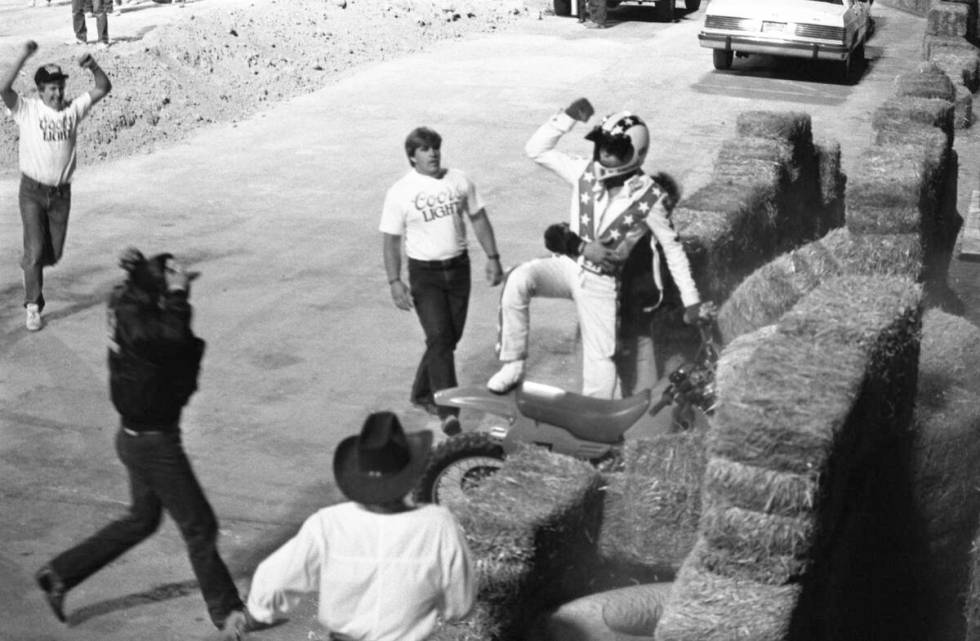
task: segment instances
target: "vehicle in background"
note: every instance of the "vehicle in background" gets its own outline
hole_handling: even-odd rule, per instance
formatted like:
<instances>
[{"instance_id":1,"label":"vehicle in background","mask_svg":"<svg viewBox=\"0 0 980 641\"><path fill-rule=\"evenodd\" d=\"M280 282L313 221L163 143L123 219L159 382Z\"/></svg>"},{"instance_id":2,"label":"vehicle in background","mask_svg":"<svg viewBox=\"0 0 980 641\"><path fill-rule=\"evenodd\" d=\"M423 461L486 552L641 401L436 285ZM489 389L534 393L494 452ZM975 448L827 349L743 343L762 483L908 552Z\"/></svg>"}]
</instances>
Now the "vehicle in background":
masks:
<instances>
[{"instance_id":1,"label":"vehicle in background","mask_svg":"<svg viewBox=\"0 0 980 641\"><path fill-rule=\"evenodd\" d=\"M622 4L631 4L638 5L651 4L655 5L655 15L659 22L672 22L674 18L675 0L607 0L607 7L612 10ZM578 0L553 0L554 13L559 16L578 16ZM701 0L685 0L685 6L688 12L694 12L700 8Z\"/></svg>"},{"instance_id":2,"label":"vehicle in background","mask_svg":"<svg viewBox=\"0 0 980 641\"><path fill-rule=\"evenodd\" d=\"M750 54L762 54L818 60L829 60L837 64L839 74L844 81L853 81L863 70L865 58L865 43L874 28L870 10L873 0L713 0L706 9L704 25L698 36L701 46L713 49L714 69L725 70L730 69L735 56L744 57Z\"/></svg>"}]
</instances>

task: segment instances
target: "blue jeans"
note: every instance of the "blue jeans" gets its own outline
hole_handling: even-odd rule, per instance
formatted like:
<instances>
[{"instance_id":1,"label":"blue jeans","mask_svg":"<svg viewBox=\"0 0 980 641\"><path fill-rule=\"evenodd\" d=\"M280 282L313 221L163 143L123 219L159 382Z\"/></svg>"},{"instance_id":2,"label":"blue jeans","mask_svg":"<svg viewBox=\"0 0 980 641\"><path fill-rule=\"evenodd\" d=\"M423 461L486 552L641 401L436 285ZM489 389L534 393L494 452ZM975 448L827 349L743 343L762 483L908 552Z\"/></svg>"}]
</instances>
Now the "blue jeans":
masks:
<instances>
[{"instance_id":1,"label":"blue jeans","mask_svg":"<svg viewBox=\"0 0 980 641\"><path fill-rule=\"evenodd\" d=\"M111 0L90 0L91 9L96 17L96 24L98 40L105 43L109 43L107 10L111 7ZM71 6L74 32L77 40L83 42L87 42L87 29L85 19L85 10L89 0L72 0Z\"/></svg>"},{"instance_id":2,"label":"blue jeans","mask_svg":"<svg viewBox=\"0 0 980 641\"><path fill-rule=\"evenodd\" d=\"M22 220L23 234L23 255L21 264L24 274L25 304L37 304L42 310L45 302L42 294L43 282L43 268L57 263L61 258L65 241L71 201L71 184L54 187L41 184L23 175L19 190L19 206Z\"/></svg>"},{"instance_id":3,"label":"blue jeans","mask_svg":"<svg viewBox=\"0 0 980 641\"><path fill-rule=\"evenodd\" d=\"M426 338L426 350L418 366L411 393L411 402L425 406L433 405L433 392L457 386L454 358L454 351L463 333L468 307L471 284L470 265L468 257L465 253L447 261L432 262L409 259L408 266L410 288L414 306ZM460 409L452 407L437 407L438 415L443 418L450 415L458 415Z\"/></svg>"},{"instance_id":4,"label":"blue jeans","mask_svg":"<svg viewBox=\"0 0 980 641\"><path fill-rule=\"evenodd\" d=\"M50 564L67 589L74 587L156 531L161 520L162 510L166 509L177 525L186 543L192 567L204 597L212 621L220 629L230 612L244 607L228 570L218 553L216 541L218 530L216 517L197 480L182 447L180 434L155 432L133 436L120 429L116 439L117 451L129 474L132 502L128 515L109 524L81 543L56 557Z\"/></svg>"}]
</instances>

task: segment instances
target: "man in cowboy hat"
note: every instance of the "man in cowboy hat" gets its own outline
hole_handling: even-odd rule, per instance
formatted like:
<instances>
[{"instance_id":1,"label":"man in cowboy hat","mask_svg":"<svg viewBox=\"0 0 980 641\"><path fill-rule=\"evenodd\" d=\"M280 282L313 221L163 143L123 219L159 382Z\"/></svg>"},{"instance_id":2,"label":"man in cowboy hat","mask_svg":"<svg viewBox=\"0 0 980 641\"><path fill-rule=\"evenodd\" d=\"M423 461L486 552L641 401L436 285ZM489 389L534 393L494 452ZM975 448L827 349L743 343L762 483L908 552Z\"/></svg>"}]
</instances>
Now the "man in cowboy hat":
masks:
<instances>
[{"instance_id":1,"label":"man in cowboy hat","mask_svg":"<svg viewBox=\"0 0 980 641\"><path fill-rule=\"evenodd\" d=\"M318 617L332 639L380 641L421 641L432 634L438 617L452 621L465 617L474 604L476 585L470 552L457 521L446 508L435 505L412 506L405 499L424 470L432 440L431 431L405 433L395 413L381 412L368 416L359 435L344 439L335 450L333 469L338 486L350 501L319 510L305 521L298 533L259 565L253 577L246 612L241 613L236 630L225 631L223 639L239 639L245 631L263 628L284 617L295 607L302 593L320 591Z\"/></svg>"}]
</instances>

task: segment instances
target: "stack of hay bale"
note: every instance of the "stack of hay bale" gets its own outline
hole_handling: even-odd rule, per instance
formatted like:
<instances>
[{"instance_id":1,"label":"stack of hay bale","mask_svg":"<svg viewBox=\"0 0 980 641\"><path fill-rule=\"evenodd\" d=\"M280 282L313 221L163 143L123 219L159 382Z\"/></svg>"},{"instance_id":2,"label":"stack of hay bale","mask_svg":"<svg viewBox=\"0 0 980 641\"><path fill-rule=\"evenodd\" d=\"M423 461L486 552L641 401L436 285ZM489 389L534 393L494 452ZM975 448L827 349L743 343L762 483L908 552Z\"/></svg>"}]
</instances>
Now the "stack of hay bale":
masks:
<instances>
[{"instance_id":1,"label":"stack of hay bale","mask_svg":"<svg viewBox=\"0 0 980 641\"><path fill-rule=\"evenodd\" d=\"M927 18L922 48L923 59L935 64L947 74L954 84L956 110L955 127L960 128L970 127L973 122L972 106L974 93L980 88L980 50L974 45L980 32L977 0L882 0L883 4L903 9Z\"/></svg>"},{"instance_id":2,"label":"stack of hay bale","mask_svg":"<svg viewBox=\"0 0 980 641\"><path fill-rule=\"evenodd\" d=\"M708 457L698 542L682 568L655 634L660 641L707 641L736 638L780 640L798 635L817 638L854 639L921 636L914 578L908 566L895 560L913 556L917 529L912 508L908 449L918 354L920 289L908 278L848 276L829 279L807 295L773 327L742 338L723 354L719 370L719 403L708 438Z\"/></svg>"},{"instance_id":3,"label":"stack of hay bale","mask_svg":"<svg viewBox=\"0 0 980 641\"><path fill-rule=\"evenodd\" d=\"M510 456L501 469L467 494L467 501L455 508L476 561L479 577L478 603L475 611L465 622L441 626L434 638L441 641L466 641L521 638L538 612L589 591L587 576L593 565L602 498L602 482L598 471L587 462L551 453L541 447L527 447Z\"/></svg>"},{"instance_id":4,"label":"stack of hay bale","mask_svg":"<svg viewBox=\"0 0 980 641\"><path fill-rule=\"evenodd\" d=\"M701 483L705 467L704 432L693 432L659 435L647 439L626 441L623 456L623 471L605 473L606 487L598 551L604 563L603 572L611 575L605 580L611 584L658 582L672 579L695 542L697 525L701 510Z\"/></svg>"},{"instance_id":5,"label":"stack of hay bale","mask_svg":"<svg viewBox=\"0 0 980 641\"><path fill-rule=\"evenodd\" d=\"M875 143L862 153L853 175L847 180L845 226L776 259L747 277L722 306L718 321L724 343L745 332L774 322L827 277L848 274L876 274L904 276L936 285L944 284L960 218L956 210L958 162L953 146L953 88L948 78L937 66L928 63L896 79L896 95L886 100L874 114Z\"/></svg>"},{"instance_id":6,"label":"stack of hay bale","mask_svg":"<svg viewBox=\"0 0 980 641\"><path fill-rule=\"evenodd\" d=\"M814 145L809 114L753 111L739 114L736 126L736 138L724 142L716 160L711 182L680 202L673 214L674 223L690 257L695 278L704 297L722 301L746 275L778 253L822 234L841 223L843 180L840 170L840 150L836 144Z\"/></svg>"}]
</instances>

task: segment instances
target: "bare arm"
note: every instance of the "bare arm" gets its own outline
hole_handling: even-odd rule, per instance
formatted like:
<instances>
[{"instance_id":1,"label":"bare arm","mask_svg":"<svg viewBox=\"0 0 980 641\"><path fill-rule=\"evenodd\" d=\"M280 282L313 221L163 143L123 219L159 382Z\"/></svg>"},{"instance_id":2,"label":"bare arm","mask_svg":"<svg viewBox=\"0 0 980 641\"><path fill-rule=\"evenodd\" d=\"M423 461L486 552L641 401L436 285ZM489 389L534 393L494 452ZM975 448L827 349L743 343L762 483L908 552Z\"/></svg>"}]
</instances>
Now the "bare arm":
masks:
<instances>
[{"instance_id":1,"label":"bare arm","mask_svg":"<svg viewBox=\"0 0 980 641\"><path fill-rule=\"evenodd\" d=\"M501 282L503 275L493 229L484 209L480 209L476 214L470 217L474 232L488 259L485 270L486 277L491 286L495 286Z\"/></svg>"},{"instance_id":2,"label":"bare arm","mask_svg":"<svg viewBox=\"0 0 980 641\"><path fill-rule=\"evenodd\" d=\"M412 302L408 286L400 279L402 244L401 236L383 233L383 258L391 295L394 303L399 309L408 310L412 309Z\"/></svg>"},{"instance_id":3,"label":"bare arm","mask_svg":"<svg viewBox=\"0 0 980 641\"><path fill-rule=\"evenodd\" d=\"M111 91L112 85L108 77L90 54L86 53L81 56L78 61L80 66L91 71L93 75L95 86L89 93L92 105L94 105L107 95Z\"/></svg>"},{"instance_id":4,"label":"bare arm","mask_svg":"<svg viewBox=\"0 0 980 641\"><path fill-rule=\"evenodd\" d=\"M17 101L17 93L12 89L13 84L28 58L32 56L36 51L38 47L37 43L32 40L25 43L21 52L0 80L0 97L7 108L12 110L15 106Z\"/></svg>"}]
</instances>

